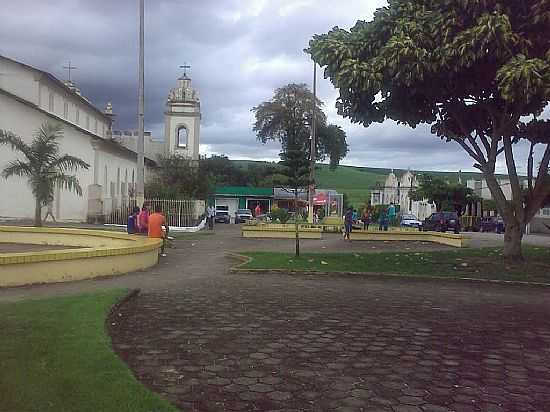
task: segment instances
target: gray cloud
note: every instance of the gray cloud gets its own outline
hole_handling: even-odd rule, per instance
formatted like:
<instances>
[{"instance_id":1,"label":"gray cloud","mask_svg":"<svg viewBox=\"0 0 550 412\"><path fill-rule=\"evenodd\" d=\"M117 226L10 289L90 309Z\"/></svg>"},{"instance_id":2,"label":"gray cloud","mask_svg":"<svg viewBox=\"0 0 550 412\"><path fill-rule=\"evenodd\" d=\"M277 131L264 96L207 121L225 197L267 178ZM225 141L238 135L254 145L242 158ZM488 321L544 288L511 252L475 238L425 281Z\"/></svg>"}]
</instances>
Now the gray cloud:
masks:
<instances>
[{"instance_id":1,"label":"gray cloud","mask_svg":"<svg viewBox=\"0 0 550 412\"><path fill-rule=\"evenodd\" d=\"M260 145L252 131L253 116L249 109L272 96L274 89L291 82L312 83L312 63L303 52L313 34L326 32L334 26L351 27L357 19L370 19L374 10L385 4L385 0L203 0L199 2L174 0L146 0L146 126L161 138L163 134L163 113L166 96L180 74L179 65L186 61L192 65L191 76L200 95L203 114L202 133L202 151L210 153L222 153L234 158L277 160L279 149L276 144ZM111 100L117 115L117 128L135 128L137 106L138 0L54 0L43 2L32 0L20 0L1 5L0 14L0 53L50 72L63 80L66 76L62 68L69 60L78 67L73 77L83 91L100 109ZM347 131L350 152L344 163L375 167L454 170L472 170L472 162L464 152L453 144L439 141L425 126L412 129L388 121L365 129L337 116L334 106L337 93L319 72L319 96L326 102L325 109L330 121L340 125ZM526 147L519 147L517 151L525 155Z\"/></svg>"}]
</instances>

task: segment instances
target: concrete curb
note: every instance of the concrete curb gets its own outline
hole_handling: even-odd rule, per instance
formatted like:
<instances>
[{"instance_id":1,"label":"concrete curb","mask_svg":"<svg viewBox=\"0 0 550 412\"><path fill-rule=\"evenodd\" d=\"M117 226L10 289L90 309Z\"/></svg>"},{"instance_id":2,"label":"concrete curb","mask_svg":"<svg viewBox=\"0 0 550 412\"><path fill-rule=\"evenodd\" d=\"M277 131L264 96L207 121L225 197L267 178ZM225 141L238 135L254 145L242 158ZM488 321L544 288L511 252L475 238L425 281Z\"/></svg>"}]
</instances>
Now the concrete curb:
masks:
<instances>
[{"instance_id":1,"label":"concrete curb","mask_svg":"<svg viewBox=\"0 0 550 412\"><path fill-rule=\"evenodd\" d=\"M504 285L519 286L550 287L550 283L502 280L460 277L428 276L409 274L391 273L369 272L337 271L296 270L282 269L250 269L242 267L251 262L254 258L234 252L226 251L225 253L226 257L233 258L242 262L229 269L229 273L252 274L264 274L269 273L293 275L316 276L359 276L375 278L404 278L414 280L425 280L444 281L465 282Z\"/></svg>"}]
</instances>

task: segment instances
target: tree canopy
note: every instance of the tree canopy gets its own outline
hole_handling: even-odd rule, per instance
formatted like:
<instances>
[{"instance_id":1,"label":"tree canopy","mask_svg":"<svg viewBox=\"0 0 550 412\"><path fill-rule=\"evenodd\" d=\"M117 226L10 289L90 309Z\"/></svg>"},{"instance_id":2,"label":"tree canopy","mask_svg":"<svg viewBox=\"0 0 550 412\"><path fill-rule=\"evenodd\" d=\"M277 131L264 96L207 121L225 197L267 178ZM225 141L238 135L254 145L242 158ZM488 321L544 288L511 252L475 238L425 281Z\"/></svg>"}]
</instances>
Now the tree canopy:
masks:
<instances>
[{"instance_id":1,"label":"tree canopy","mask_svg":"<svg viewBox=\"0 0 550 412\"><path fill-rule=\"evenodd\" d=\"M315 106L317 134L319 137L316 142L316 159L323 161L329 157L331 168L335 168L348 152L345 132L340 127L326 123L326 116L322 110L323 103L315 97L305 84L289 84L276 90L272 99L262 103L251 110L255 113L255 121L253 129L257 134L257 139L264 144L271 140L280 142L284 152L289 144L301 146L305 152L309 154L309 149L314 106Z\"/></svg>"},{"instance_id":2,"label":"tree canopy","mask_svg":"<svg viewBox=\"0 0 550 412\"><path fill-rule=\"evenodd\" d=\"M339 90L337 105L338 113L366 126L389 119L414 127L422 123L432 124L432 132L446 141L454 141L475 160L474 166L482 171L507 227L505 239L505 256L521 257L521 234L525 226L537 212L550 190L548 167L550 159L550 122L539 118L550 99L550 2L544 0L392 0L387 7L379 8L371 21L359 21L349 31L336 27L326 34L313 36L308 51L316 62L325 67L325 74ZM524 197L517 170L513 144L524 140L531 145L531 155L540 146L542 158L538 172L534 171L533 155L528 162L529 193ZM504 153L513 195L513 201L508 204L495 176L496 159Z\"/></svg>"},{"instance_id":3,"label":"tree canopy","mask_svg":"<svg viewBox=\"0 0 550 412\"><path fill-rule=\"evenodd\" d=\"M419 201L426 199L430 202L433 202L436 206L437 211L447 210L448 211L457 211L460 215L469 203L481 200L474 194L473 190L460 183L451 183L437 177L433 177L429 175L421 175L419 179L419 187L410 192L409 196L412 200Z\"/></svg>"}]
</instances>

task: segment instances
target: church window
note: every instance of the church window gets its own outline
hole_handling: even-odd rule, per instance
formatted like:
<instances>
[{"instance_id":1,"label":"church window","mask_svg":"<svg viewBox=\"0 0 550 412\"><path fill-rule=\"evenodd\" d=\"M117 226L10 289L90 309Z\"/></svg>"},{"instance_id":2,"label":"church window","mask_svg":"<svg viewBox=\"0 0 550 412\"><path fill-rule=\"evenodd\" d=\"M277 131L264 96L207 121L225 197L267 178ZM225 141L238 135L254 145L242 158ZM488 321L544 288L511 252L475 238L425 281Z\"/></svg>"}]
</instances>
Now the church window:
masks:
<instances>
[{"instance_id":1,"label":"church window","mask_svg":"<svg viewBox=\"0 0 550 412\"><path fill-rule=\"evenodd\" d=\"M105 192L107 190L108 176L108 170L106 165L104 168L104 188Z\"/></svg>"},{"instance_id":2,"label":"church window","mask_svg":"<svg viewBox=\"0 0 550 412\"><path fill-rule=\"evenodd\" d=\"M64 108L63 115L66 120L68 117L69 106L68 102L64 102Z\"/></svg>"},{"instance_id":3,"label":"church window","mask_svg":"<svg viewBox=\"0 0 550 412\"><path fill-rule=\"evenodd\" d=\"M95 131L96 135L98 131L98 121L96 118L94 122L95 123L94 127Z\"/></svg>"},{"instance_id":4,"label":"church window","mask_svg":"<svg viewBox=\"0 0 550 412\"><path fill-rule=\"evenodd\" d=\"M86 117L86 129L89 130L90 128L90 119L89 115L87 116Z\"/></svg>"},{"instance_id":5,"label":"church window","mask_svg":"<svg viewBox=\"0 0 550 412\"><path fill-rule=\"evenodd\" d=\"M76 109L75 120L75 121L78 125L80 118L80 112L78 106Z\"/></svg>"},{"instance_id":6,"label":"church window","mask_svg":"<svg viewBox=\"0 0 550 412\"><path fill-rule=\"evenodd\" d=\"M183 148L187 147L188 137L188 131L186 127L180 127L177 132L178 139L177 140L177 146Z\"/></svg>"},{"instance_id":7,"label":"church window","mask_svg":"<svg viewBox=\"0 0 550 412\"><path fill-rule=\"evenodd\" d=\"M49 111L52 112L54 111L54 93L50 93L49 96Z\"/></svg>"}]
</instances>

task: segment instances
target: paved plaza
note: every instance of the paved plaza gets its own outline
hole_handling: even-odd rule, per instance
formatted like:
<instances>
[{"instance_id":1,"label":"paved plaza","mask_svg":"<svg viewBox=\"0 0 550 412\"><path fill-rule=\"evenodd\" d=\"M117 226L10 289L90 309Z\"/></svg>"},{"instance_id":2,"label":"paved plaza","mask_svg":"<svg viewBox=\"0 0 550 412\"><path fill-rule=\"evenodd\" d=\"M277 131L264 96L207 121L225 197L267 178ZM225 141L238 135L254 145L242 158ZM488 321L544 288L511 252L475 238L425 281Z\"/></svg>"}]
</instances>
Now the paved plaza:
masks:
<instances>
[{"instance_id":1,"label":"paved plaza","mask_svg":"<svg viewBox=\"0 0 550 412\"><path fill-rule=\"evenodd\" d=\"M293 276L281 274L232 274L227 270L233 262L224 256L224 250L292 250L292 240L240 239L234 225L219 227L215 235L176 241L176 246L158 266L147 271L106 279L0 291L0 301L68 294L116 287L141 288L141 293L121 306L108 323L115 350L129 365L139 380L185 411L385 411L408 412L469 411L550 411L550 288L497 285L444 281L338 276ZM446 249L446 246L417 243L354 242L350 245L335 235L323 241L303 241L303 251L375 251L399 248L414 250ZM484 237L479 245L494 244L498 239Z\"/></svg>"}]
</instances>

